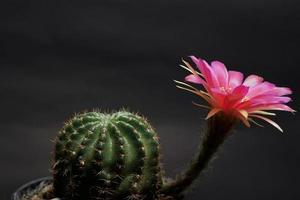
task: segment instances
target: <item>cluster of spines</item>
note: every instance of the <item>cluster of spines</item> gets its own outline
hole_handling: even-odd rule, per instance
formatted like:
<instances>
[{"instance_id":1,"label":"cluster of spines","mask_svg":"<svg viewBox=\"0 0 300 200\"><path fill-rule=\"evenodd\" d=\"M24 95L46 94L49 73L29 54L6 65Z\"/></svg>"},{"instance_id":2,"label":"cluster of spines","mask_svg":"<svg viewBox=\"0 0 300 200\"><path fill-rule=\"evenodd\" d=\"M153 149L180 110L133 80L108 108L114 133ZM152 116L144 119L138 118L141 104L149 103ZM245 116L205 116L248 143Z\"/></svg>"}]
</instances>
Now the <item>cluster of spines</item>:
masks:
<instances>
[{"instance_id":1,"label":"cluster of spines","mask_svg":"<svg viewBox=\"0 0 300 200\"><path fill-rule=\"evenodd\" d=\"M139 198L142 196L150 199L154 199L162 185L162 178L160 162L159 145L156 133L145 119L137 115L125 111L121 111L113 114L105 114L97 112L84 113L76 116L65 125L58 137L56 141L54 165L53 164L54 184L55 193L59 196L75 199L89 198L92 199L111 199L124 197Z\"/></svg>"}]
</instances>

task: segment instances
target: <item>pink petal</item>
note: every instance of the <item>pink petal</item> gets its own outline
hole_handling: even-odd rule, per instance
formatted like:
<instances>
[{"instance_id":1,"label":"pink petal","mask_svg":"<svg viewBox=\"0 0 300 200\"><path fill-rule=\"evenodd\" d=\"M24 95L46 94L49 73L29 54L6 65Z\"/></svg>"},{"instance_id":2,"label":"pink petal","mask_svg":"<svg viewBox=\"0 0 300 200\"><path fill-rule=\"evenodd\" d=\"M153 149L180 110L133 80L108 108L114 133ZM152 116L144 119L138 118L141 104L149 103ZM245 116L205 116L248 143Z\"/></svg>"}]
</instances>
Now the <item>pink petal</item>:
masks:
<instances>
[{"instance_id":1,"label":"pink petal","mask_svg":"<svg viewBox=\"0 0 300 200\"><path fill-rule=\"evenodd\" d=\"M197 58L194 56L190 56L190 57L192 60L196 65L197 67L199 65L199 61L198 58Z\"/></svg>"},{"instance_id":2,"label":"pink petal","mask_svg":"<svg viewBox=\"0 0 300 200\"><path fill-rule=\"evenodd\" d=\"M253 107L249 109L247 109L249 113L250 112L257 110L277 110L282 111L295 112L297 112L288 106L283 104L274 104L272 105L264 105L256 107Z\"/></svg>"},{"instance_id":3,"label":"pink petal","mask_svg":"<svg viewBox=\"0 0 300 200\"><path fill-rule=\"evenodd\" d=\"M198 68L203 75L209 87L218 87L219 85L218 81L214 72L208 64L208 63L200 58L196 58L195 56L190 56L191 58Z\"/></svg>"},{"instance_id":4,"label":"pink petal","mask_svg":"<svg viewBox=\"0 0 300 200\"><path fill-rule=\"evenodd\" d=\"M266 96L259 98L255 98L251 99L252 104L255 105L259 105L259 104L263 105L274 104L287 103L291 101L291 98L290 97L286 97L270 96Z\"/></svg>"},{"instance_id":5,"label":"pink petal","mask_svg":"<svg viewBox=\"0 0 300 200\"><path fill-rule=\"evenodd\" d=\"M196 75L192 74L189 75L185 77L185 81L186 81L198 84L204 84L205 82L203 79Z\"/></svg>"},{"instance_id":6,"label":"pink petal","mask_svg":"<svg viewBox=\"0 0 300 200\"><path fill-rule=\"evenodd\" d=\"M263 81L263 78L256 75L251 75L247 77L244 82L243 85L250 87L254 87L255 86Z\"/></svg>"},{"instance_id":7,"label":"pink petal","mask_svg":"<svg viewBox=\"0 0 300 200\"><path fill-rule=\"evenodd\" d=\"M241 98L243 98L248 93L249 89L249 87L242 85L240 85L236 87L233 91L231 95L238 96Z\"/></svg>"},{"instance_id":8,"label":"pink petal","mask_svg":"<svg viewBox=\"0 0 300 200\"><path fill-rule=\"evenodd\" d=\"M244 109L248 108L248 109L260 107L265 107L269 105L279 104L291 102L291 99L292 98L288 97L268 96L262 95L264 96L255 97L250 100L245 101L241 102L236 102L238 103L234 105L235 108L240 109L244 108Z\"/></svg>"},{"instance_id":9,"label":"pink petal","mask_svg":"<svg viewBox=\"0 0 300 200\"><path fill-rule=\"evenodd\" d=\"M233 91L228 97L227 99L228 101L226 102L227 106L234 107L240 102L243 100L243 99L247 94L249 90L249 87L247 87L243 85L240 85L236 87Z\"/></svg>"},{"instance_id":10,"label":"pink petal","mask_svg":"<svg viewBox=\"0 0 300 200\"><path fill-rule=\"evenodd\" d=\"M218 88L210 88L209 92L212 97L211 102L212 100L212 104L216 107L222 107L224 103L225 97L226 99L227 94L222 91Z\"/></svg>"},{"instance_id":11,"label":"pink petal","mask_svg":"<svg viewBox=\"0 0 300 200\"><path fill-rule=\"evenodd\" d=\"M215 94L215 93L225 95L227 95L227 92L226 91L221 89L222 88L216 87L218 88L210 88L210 91Z\"/></svg>"},{"instance_id":12,"label":"pink petal","mask_svg":"<svg viewBox=\"0 0 300 200\"><path fill-rule=\"evenodd\" d=\"M284 87L275 87L275 88L266 93L266 94L280 96L292 94L292 92L290 88Z\"/></svg>"},{"instance_id":13,"label":"pink petal","mask_svg":"<svg viewBox=\"0 0 300 200\"><path fill-rule=\"evenodd\" d=\"M262 82L264 83L261 83L255 86L250 88L248 93L247 98L250 99L256 96L262 95L266 93L271 91L271 90L275 88L275 85L271 83L267 82Z\"/></svg>"},{"instance_id":14,"label":"pink petal","mask_svg":"<svg viewBox=\"0 0 300 200\"><path fill-rule=\"evenodd\" d=\"M228 74L229 75L228 86L229 88L233 89L242 84L243 78L243 74L241 72L235 71L229 71Z\"/></svg>"},{"instance_id":15,"label":"pink petal","mask_svg":"<svg viewBox=\"0 0 300 200\"><path fill-rule=\"evenodd\" d=\"M221 62L217 61L213 61L211 64L213 70L215 74L217 79L218 79L219 85L221 87L227 88L228 82L228 72L225 65Z\"/></svg>"}]
</instances>

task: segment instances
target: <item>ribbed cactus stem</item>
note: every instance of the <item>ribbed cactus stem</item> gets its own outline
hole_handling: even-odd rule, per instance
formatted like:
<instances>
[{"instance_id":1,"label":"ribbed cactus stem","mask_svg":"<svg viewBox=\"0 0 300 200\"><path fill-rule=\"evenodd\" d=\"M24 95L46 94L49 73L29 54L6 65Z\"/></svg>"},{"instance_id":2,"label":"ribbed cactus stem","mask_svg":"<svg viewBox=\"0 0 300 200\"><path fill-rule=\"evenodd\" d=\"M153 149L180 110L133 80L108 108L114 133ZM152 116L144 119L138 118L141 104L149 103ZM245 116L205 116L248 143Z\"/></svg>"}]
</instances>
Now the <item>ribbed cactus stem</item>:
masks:
<instances>
[{"instance_id":1,"label":"ribbed cactus stem","mask_svg":"<svg viewBox=\"0 0 300 200\"><path fill-rule=\"evenodd\" d=\"M169 195L174 195L182 193L185 190L192 184L194 180L196 180L202 171L206 168L210 161L228 136L235 122L235 119L229 118L222 113L221 113L207 120L207 128L205 133L202 138L202 142L194 160L189 164L187 169L181 175L177 176L175 180L168 183L165 183L162 189L162 193Z\"/></svg>"},{"instance_id":2,"label":"ribbed cactus stem","mask_svg":"<svg viewBox=\"0 0 300 200\"><path fill-rule=\"evenodd\" d=\"M53 163L54 191L56 196L68 199L120 199L133 197L137 197L155 199L158 194L157 192L162 183L161 171L159 159L159 146L158 139L156 134L148 122L143 118L135 114L124 111L120 111L112 114L105 114L97 112L84 113L76 116L65 125L56 139L54 165Z\"/></svg>"}]
</instances>

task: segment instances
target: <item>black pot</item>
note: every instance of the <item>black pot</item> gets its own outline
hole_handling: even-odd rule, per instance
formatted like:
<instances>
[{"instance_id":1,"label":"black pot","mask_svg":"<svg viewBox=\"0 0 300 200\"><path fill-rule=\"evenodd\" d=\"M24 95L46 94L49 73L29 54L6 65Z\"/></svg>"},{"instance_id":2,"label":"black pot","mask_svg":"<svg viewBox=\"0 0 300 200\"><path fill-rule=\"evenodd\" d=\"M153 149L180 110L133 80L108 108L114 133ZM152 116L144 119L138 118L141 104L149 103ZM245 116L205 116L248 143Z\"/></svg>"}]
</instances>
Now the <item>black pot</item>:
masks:
<instances>
[{"instance_id":1,"label":"black pot","mask_svg":"<svg viewBox=\"0 0 300 200\"><path fill-rule=\"evenodd\" d=\"M42 177L44 178L37 179L27 183L17 189L13 194L11 198L11 200L21 200L22 196L27 193L35 189L40 185L43 184L47 184L52 182L52 177Z\"/></svg>"}]
</instances>

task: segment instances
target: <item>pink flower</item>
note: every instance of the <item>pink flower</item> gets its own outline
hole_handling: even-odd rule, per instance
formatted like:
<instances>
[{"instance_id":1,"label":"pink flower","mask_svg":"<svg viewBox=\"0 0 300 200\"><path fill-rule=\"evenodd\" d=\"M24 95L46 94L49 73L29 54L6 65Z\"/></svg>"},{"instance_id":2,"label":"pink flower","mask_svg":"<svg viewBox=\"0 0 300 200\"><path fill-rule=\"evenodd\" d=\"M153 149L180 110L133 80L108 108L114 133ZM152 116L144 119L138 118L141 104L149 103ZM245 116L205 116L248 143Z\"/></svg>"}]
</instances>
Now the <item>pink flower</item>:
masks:
<instances>
[{"instance_id":1,"label":"pink flower","mask_svg":"<svg viewBox=\"0 0 300 200\"><path fill-rule=\"evenodd\" d=\"M207 119L220 112L224 113L228 116L241 120L247 127L251 127L249 122L253 122L257 124L253 119L255 118L263 120L274 126L281 131L283 131L278 124L265 116L274 116L276 114L268 111L273 110L277 110L295 112L294 110L285 104L292 100L291 98L286 96L292 93L291 89L284 87L277 87L270 82L264 81L262 77L255 75L251 75L244 79L243 73L236 71L228 71L224 64L218 61L213 61L210 66L205 60L191 56L191 58L199 71L196 71L188 62L183 61L185 65L180 65L191 73L191 74L185 77L186 81L202 85L206 91L196 89L196 88L188 84L182 82L176 81L179 85L177 87L194 93L201 97L209 103L210 107L210 111L207 116Z\"/></svg>"}]
</instances>

